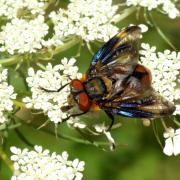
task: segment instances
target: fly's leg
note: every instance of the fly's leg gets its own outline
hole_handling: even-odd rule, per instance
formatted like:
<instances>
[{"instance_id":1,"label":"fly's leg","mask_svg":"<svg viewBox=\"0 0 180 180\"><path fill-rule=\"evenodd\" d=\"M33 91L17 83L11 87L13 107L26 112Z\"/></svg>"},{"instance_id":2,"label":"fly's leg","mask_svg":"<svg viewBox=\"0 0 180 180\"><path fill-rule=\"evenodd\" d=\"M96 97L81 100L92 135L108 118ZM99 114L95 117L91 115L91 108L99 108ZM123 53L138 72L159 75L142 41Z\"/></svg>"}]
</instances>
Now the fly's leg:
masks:
<instances>
[{"instance_id":1,"label":"fly's leg","mask_svg":"<svg viewBox=\"0 0 180 180\"><path fill-rule=\"evenodd\" d=\"M62 119L62 122L64 122L68 120L72 117L77 117L85 114L89 111L85 111L85 112L74 114L70 115L66 118Z\"/></svg>"},{"instance_id":2,"label":"fly's leg","mask_svg":"<svg viewBox=\"0 0 180 180\"><path fill-rule=\"evenodd\" d=\"M46 92L59 92L69 84L70 83L68 83L64 85L59 88L60 89L54 90L50 90L40 87L40 89L44 90Z\"/></svg>"},{"instance_id":3,"label":"fly's leg","mask_svg":"<svg viewBox=\"0 0 180 180\"><path fill-rule=\"evenodd\" d=\"M110 118L111 122L109 126L106 131L110 131L114 123L114 117L111 112L107 111L105 111L105 112L109 118Z\"/></svg>"}]
</instances>

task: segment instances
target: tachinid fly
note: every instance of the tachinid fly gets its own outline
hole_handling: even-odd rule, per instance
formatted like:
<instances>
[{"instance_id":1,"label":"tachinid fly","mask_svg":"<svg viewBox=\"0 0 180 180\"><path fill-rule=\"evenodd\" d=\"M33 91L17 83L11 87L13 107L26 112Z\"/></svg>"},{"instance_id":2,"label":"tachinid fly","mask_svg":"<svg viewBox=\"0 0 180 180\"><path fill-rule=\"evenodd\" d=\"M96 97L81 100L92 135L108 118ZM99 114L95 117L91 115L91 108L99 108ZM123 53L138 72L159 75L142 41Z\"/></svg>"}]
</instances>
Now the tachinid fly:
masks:
<instances>
[{"instance_id":1,"label":"tachinid fly","mask_svg":"<svg viewBox=\"0 0 180 180\"><path fill-rule=\"evenodd\" d=\"M141 29L137 26L131 26L121 31L101 47L93 57L89 69L82 79L78 80L78 79L71 80L70 84L71 92L68 99L69 105L62 107L62 111L66 111L73 107L75 102L77 104L81 113L71 115L67 118L64 121L71 117L79 116L86 113L92 109L103 109L111 119L113 124L113 114L134 118L156 118L170 115L175 111L175 106L155 92L151 85L151 73L147 68L139 64L138 65L139 53L139 41L141 33ZM57 91L60 91L63 87L62 88Z\"/></svg>"}]
</instances>

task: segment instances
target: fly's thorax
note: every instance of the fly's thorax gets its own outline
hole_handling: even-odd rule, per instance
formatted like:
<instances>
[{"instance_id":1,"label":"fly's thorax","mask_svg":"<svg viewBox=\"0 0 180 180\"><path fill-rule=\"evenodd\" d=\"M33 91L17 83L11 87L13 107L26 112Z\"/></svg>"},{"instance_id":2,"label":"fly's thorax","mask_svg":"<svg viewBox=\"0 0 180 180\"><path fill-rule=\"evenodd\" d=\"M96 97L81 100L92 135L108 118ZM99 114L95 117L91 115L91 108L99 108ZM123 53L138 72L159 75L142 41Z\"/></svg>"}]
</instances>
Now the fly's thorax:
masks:
<instances>
[{"instance_id":1,"label":"fly's thorax","mask_svg":"<svg viewBox=\"0 0 180 180\"><path fill-rule=\"evenodd\" d=\"M107 80L107 78L101 77L93 77L95 78L88 79L84 84L85 89L89 97L94 100L97 100L105 98L111 90L111 88L112 84L110 80Z\"/></svg>"}]
</instances>

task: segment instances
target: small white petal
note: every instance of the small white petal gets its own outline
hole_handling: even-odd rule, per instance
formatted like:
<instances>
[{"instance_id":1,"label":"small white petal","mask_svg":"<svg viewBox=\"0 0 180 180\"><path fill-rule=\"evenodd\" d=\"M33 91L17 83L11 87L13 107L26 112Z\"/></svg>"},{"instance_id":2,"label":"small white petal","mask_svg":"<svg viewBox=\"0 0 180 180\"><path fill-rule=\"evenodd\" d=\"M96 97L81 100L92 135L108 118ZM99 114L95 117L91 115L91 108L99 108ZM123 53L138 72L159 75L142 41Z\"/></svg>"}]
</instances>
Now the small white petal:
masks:
<instances>
[{"instance_id":1,"label":"small white petal","mask_svg":"<svg viewBox=\"0 0 180 180\"><path fill-rule=\"evenodd\" d=\"M169 156L173 155L174 151L173 143L171 138L169 138L165 140L165 146L163 150L164 154L168 155Z\"/></svg>"},{"instance_id":2,"label":"small white petal","mask_svg":"<svg viewBox=\"0 0 180 180\"><path fill-rule=\"evenodd\" d=\"M141 29L142 34L143 33L148 31L148 26L147 26L144 24L140 24L138 25Z\"/></svg>"},{"instance_id":3,"label":"small white petal","mask_svg":"<svg viewBox=\"0 0 180 180\"><path fill-rule=\"evenodd\" d=\"M180 154L180 135L178 135L173 138L174 148L174 154L175 156L179 154Z\"/></svg>"}]
</instances>

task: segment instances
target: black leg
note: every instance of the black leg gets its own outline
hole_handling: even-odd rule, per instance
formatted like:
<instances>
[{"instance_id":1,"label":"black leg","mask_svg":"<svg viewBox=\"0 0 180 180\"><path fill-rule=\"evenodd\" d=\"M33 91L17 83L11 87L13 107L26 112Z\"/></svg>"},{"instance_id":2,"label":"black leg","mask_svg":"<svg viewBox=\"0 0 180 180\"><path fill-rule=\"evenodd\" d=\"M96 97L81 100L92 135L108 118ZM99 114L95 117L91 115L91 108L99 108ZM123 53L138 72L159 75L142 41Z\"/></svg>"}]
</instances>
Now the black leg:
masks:
<instances>
[{"instance_id":1,"label":"black leg","mask_svg":"<svg viewBox=\"0 0 180 180\"><path fill-rule=\"evenodd\" d=\"M59 92L65 87L70 83L68 83L64 85L63 86L56 90L50 90L40 87L41 89L47 92Z\"/></svg>"},{"instance_id":2,"label":"black leg","mask_svg":"<svg viewBox=\"0 0 180 180\"><path fill-rule=\"evenodd\" d=\"M87 113L89 111L86 111L81 113L69 115L67 118L62 119L62 122L64 122L68 120L72 117L75 117L80 116Z\"/></svg>"},{"instance_id":3,"label":"black leg","mask_svg":"<svg viewBox=\"0 0 180 180\"><path fill-rule=\"evenodd\" d=\"M114 123L114 117L111 112L107 111L105 111L105 112L109 118L110 118L111 122L108 128L107 127L107 131L110 131Z\"/></svg>"}]
</instances>

